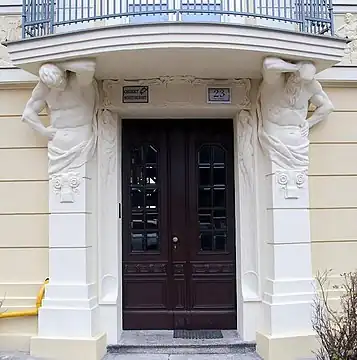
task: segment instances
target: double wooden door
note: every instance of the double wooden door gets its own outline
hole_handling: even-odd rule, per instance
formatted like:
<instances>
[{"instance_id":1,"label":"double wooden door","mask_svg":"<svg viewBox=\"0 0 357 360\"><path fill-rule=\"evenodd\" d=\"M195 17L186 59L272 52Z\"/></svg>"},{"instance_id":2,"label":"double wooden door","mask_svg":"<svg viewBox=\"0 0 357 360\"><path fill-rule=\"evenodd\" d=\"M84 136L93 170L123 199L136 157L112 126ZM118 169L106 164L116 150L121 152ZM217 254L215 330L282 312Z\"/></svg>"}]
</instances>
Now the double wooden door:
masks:
<instances>
[{"instance_id":1,"label":"double wooden door","mask_svg":"<svg viewBox=\"0 0 357 360\"><path fill-rule=\"evenodd\" d=\"M233 154L232 122L228 120L128 120L123 122L123 300L123 329L223 329L236 328L236 281L234 217Z\"/></svg>"}]
</instances>

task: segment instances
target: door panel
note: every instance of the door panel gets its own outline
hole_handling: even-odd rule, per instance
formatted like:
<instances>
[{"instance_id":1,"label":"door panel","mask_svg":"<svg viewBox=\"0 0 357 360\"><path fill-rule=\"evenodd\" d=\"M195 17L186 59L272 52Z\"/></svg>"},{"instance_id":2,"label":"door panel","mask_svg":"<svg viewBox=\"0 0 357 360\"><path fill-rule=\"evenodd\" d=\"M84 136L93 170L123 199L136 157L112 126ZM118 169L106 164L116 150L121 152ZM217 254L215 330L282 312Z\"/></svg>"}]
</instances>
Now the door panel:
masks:
<instances>
[{"instance_id":1,"label":"door panel","mask_svg":"<svg viewBox=\"0 0 357 360\"><path fill-rule=\"evenodd\" d=\"M233 146L231 121L171 121L138 121L123 121L123 225L123 261L124 329L221 328L236 328L235 240L234 233Z\"/></svg>"},{"instance_id":2,"label":"door panel","mask_svg":"<svg viewBox=\"0 0 357 360\"><path fill-rule=\"evenodd\" d=\"M169 285L168 250L167 187L167 164L166 135L162 127L153 128L147 127L138 127L133 123L129 122L124 124L123 151L123 193L124 197L123 208L123 270L124 284L123 288L124 326L131 328L143 328L143 322L150 324L150 328L172 328L172 316L169 312Z\"/></svg>"},{"instance_id":3,"label":"door panel","mask_svg":"<svg viewBox=\"0 0 357 360\"><path fill-rule=\"evenodd\" d=\"M196 123L191 125L192 129L189 133L189 149L188 164L190 177L187 185L190 219L189 226L191 230L188 239L190 271L190 277L188 281L190 285L190 315L188 328L236 328L235 246L234 225L233 157L232 122L224 121L207 121L204 127Z\"/></svg>"}]
</instances>

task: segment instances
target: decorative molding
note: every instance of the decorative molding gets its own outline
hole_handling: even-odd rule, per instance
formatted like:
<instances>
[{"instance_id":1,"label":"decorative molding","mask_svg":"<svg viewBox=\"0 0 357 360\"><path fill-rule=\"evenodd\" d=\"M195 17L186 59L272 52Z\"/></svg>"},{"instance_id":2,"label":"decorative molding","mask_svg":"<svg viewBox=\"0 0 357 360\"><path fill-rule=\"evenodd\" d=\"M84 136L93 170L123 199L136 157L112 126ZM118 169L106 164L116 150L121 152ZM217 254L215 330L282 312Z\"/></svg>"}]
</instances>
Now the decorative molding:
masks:
<instances>
[{"instance_id":1,"label":"decorative molding","mask_svg":"<svg viewBox=\"0 0 357 360\"><path fill-rule=\"evenodd\" d=\"M115 117L110 111L106 109L100 112L99 119L100 124L99 127L99 136L101 140L100 151L104 155L100 164L100 168L101 170L99 175L101 176L103 182L106 183L110 177L115 172L116 168L115 164L116 158L117 136L116 132L117 128Z\"/></svg>"},{"instance_id":2,"label":"decorative molding","mask_svg":"<svg viewBox=\"0 0 357 360\"><path fill-rule=\"evenodd\" d=\"M117 205L118 201L117 194L117 185L118 177L121 177L121 172L117 173L118 129L118 120L117 115L106 109L99 111L98 120L98 142L97 146L98 172L98 229L99 239L98 248L99 264L98 268L99 284L99 299L100 303L111 304L116 304L118 296L120 279L119 280L118 257L118 228Z\"/></svg>"},{"instance_id":3,"label":"decorative molding","mask_svg":"<svg viewBox=\"0 0 357 360\"><path fill-rule=\"evenodd\" d=\"M170 84L185 84L198 85L200 84L199 79L193 76L187 75L181 75L177 76L163 76L155 78L139 79L123 79L123 81L117 80L123 85L142 85L140 86L147 85L161 85L166 86Z\"/></svg>"},{"instance_id":4,"label":"decorative molding","mask_svg":"<svg viewBox=\"0 0 357 360\"><path fill-rule=\"evenodd\" d=\"M200 78L188 75L181 76L164 76L156 78L140 79L104 80L102 88L102 107L109 109L119 109L124 106L148 106L152 105L159 107L174 105L190 106L206 106L206 86L230 86L232 89L233 105L241 109L251 109L251 104L250 95L251 83L249 79L218 79ZM135 86L152 86L149 104L122 104L121 100L122 87L128 85ZM176 93L176 88L171 85L187 85L187 91L180 88L181 92ZM159 91L160 87L165 87L169 89L164 92ZM160 99L159 104L157 99Z\"/></svg>"},{"instance_id":5,"label":"decorative molding","mask_svg":"<svg viewBox=\"0 0 357 360\"><path fill-rule=\"evenodd\" d=\"M192 264L192 272L195 274L204 274L223 273L227 273L231 274L235 272L235 268L234 264L230 263L206 263L204 264Z\"/></svg>"},{"instance_id":6,"label":"decorative molding","mask_svg":"<svg viewBox=\"0 0 357 360\"><path fill-rule=\"evenodd\" d=\"M175 275L179 275L184 274L184 264L173 264L173 272Z\"/></svg>"},{"instance_id":7,"label":"decorative molding","mask_svg":"<svg viewBox=\"0 0 357 360\"><path fill-rule=\"evenodd\" d=\"M237 82L238 85L244 88L244 95L240 104L239 105L241 108L246 109L250 109L251 107L251 101L250 97L251 83L250 79L238 79Z\"/></svg>"},{"instance_id":8,"label":"decorative molding","mask_svg":"<svg viewBox=\"0 0 357 360\"><path fill-rule=\"evenodd\" d=\"M280 188L284 191L284 195L285 199L299 199L299 189L303 188L306 182L307 178L307 172L303 171L277 171L276 174L276 181Z\"/></svg>"},{"instance_id":9,"label":"decorative molding","mask_svg":"<svg viewBox=\"0 0 357 360\"><path fill-rule=\"evenodd\" d=\"M17 40L21 38L21 17L16 15L5 15L0 17L0 42L13 41ZM0 68L14 67L11 62L6 49L4 46L0 45L1 46L0 53Z\"/></svg>"},{"instance_id":10,"label":"decorative molding","mask_svg":"<svg viewBox=\"0 0 357 360\"><path fill-rule=\"evenodd\" d=\"M67 172L69 173L64 173L52 176L51 179L53 190L56 195L60 195L60 203L75 203L75 194L79 194L79 187L81 182L81 178L79 172Z\"/></svg>"},{"instance_id":11,"label":"decorative molding","mask_svg":"<svg viewBox=\"0 0 357 360\"><path fill-rule=\"evenodd\" d=\"M241 110L238 115L236 122L238 156L238 176L239 194L238 201L240 206L239 211L240 222L239 229L240 236L241 256L240 262L242 278L242 292L244 300L253 299L259 299L261 296L261 292L259 276L259 249L256 230L258 226L256 219L257 215L256 204L256 182L255 159L256 139L257 137L256 128L253 124L253 119L251 113L246 110Z\"/></svg>"},{"instance_id":12,"label":"decorative molding","mask_svg":"<svg viewBox=\"0 0 357 360\"><path fill-rule=\"evenodd\" d=\"M173 76L162 76L155 78L129 79L104 80L104 82L115 83L119 84L123 86L128 85L136 85L140 86L149 85L160 85L179 84L202 85L212 85L217 84L235 86L241 86L243 85L248 87L248 92L250 89L250 79L228 78L204 78L196 77L192 75L175 75Z\"/></svg>"},{"instance_id":13,"label":"decorative molding","mask_svg":"<svg viewBox=\"0 0 357 360\"><path fill-rule=\"evenodd\" d=\"M357 64L357 22L356 15L349 12L344 15L344 21L343 25L338 28L335 32L337 36L346 39L347 43L345 49L345 56L341 63L344 64Z\"/></svg>"},{"instance_id":14,"label":"decorative molding","mask_svg":"<svg viewBox=\"0 0 357 360\"><path fill-rule=\"evenodd\" d=\"M102 82L103 96L102 105L104 109L105 109L114 105L112 104L111 100L111 96L112 90L115 85L119 83L119 81L117 80L105 80Z\"/></svg>"},{"instance_id":15,"label":"decorative molding","mask_svg":"<svg viewBox=\"0 0 357 360\"><path fill-rule=\"evenodd\" d=\"M165 274L167 273L167 264L157 263L140 263L142 264L135 263L137 264L125 264L124 267L124 273L127 274L136 274L149 273L153 273L158 274L156 273Z\"/></svg>"},{"instance_id":16,"label":"decorative molding","mask_svg":"<svg viewBox=\"0 0 357 360\"><path fill-rule=\"evenodd\" d=\"M21 36L21 17L19 16L8 16L4 15L6 16L0 16L0 39L2 42L5 41L11 41L18 40Z\"/></svg>"}]
</instances>

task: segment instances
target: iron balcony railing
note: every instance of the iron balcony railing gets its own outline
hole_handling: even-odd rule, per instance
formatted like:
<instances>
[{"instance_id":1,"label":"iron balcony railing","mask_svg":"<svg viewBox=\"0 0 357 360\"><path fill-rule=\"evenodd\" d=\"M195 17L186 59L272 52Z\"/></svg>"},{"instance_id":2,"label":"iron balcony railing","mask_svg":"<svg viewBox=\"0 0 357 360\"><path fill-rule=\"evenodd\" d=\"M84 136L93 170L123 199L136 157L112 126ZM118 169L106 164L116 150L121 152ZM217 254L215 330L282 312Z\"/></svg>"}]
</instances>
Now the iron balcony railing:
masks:
<instances>
[{"instance_id":1,"label":"iron balcony railing","mask_svg":"<svg viewBox=\"0 0 357 360\"><path fill-rule=\"evenodd\" d=\"M91 22L102 20L109 20L109 23L142 23L175 21L244 23L247 18L256 19L255 24L289 29L305 33L333 35L333 21L332 0L23 0L23 38L44 36L58 32L66 31L65 27L69 25L75 28L89 26Z\"/></svg>"}]
</instances>

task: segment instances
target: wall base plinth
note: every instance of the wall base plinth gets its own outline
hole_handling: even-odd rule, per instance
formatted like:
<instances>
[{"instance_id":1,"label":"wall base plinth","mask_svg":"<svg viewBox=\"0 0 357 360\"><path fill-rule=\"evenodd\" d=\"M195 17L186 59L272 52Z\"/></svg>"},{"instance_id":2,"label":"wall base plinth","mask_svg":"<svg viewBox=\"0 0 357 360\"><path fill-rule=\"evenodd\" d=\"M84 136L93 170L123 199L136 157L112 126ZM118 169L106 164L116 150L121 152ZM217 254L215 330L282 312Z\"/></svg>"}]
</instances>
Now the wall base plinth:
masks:
<instances>
[{"instance_id":1,"label":"wall base plinth","mask_svg":"<svg viewBox=\"0 0 357 360\"><path fill-rule=\"evenodd\" d=\"M70 338L48 337L32 337L30 345L30 350L31 356L54 360L76 360L80 359L91 360L101 360L106 352L106 334L102 334L92 338Z\"/></svg>"},{"instance_id":2,"label":"wall base plinth","mask_svg":"<svg viewBox=\"0 0 357 360\"><path fill-rule=\"evenodd\" d=\"M35 333L27 333L15 332L17 333L0 334L0 348L2 352L29 352L31 338L33 337ZM23 320L23 318L16 318L16 320L20 320L19 319ZM10 319L2 319L2 321L5 321Z\"/></svg>"},{"instance_id":3,"label":"wall base plinth","mask_svg":"<svg viewBox=\"0 0 357 360\"><path fill-rule=\"evenodd\" d=\"M51 308L42 307L39 312L39 326L38 335L48 337L79 337L83 338L95 336L100 333L99 328L99 306L95 306L91 308L61 308L57 307Z\"/></svg>"},{"instance_id":4,"label":"wall base plinth","mask_svg":"<svg viewBox=\"0 0 357 360\"><path fill-rule=\"evenodd\" d=\"M272 337L258 332L256 334L257 350L258 354L265 360L296 360L310 358L314 357L313 351L316 351L318 347L318 342L315 334L293 334L289 336Z\"/></svg>"}]
</instances>

